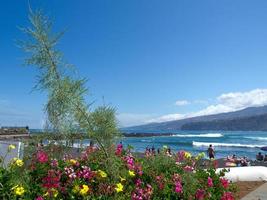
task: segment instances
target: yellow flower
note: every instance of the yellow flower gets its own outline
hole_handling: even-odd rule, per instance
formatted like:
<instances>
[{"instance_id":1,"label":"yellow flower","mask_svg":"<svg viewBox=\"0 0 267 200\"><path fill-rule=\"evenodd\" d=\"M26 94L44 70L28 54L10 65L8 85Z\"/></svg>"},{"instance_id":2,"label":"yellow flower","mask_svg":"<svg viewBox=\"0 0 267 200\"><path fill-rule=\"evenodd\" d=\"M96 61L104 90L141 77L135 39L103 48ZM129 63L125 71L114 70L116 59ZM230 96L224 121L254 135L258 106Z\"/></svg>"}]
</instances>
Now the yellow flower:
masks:
<instances>
[{"instance_id":1,"label":"yellow flower","mask_svg":"<svg viewBox=\"0 0 267 200\"><path fill-rule=\"evenodd\" d=\"M13 192L18 196L22 196L25 192L25 191L24 187L16 185L16 186L11 189L15 191Z\"/></svg>"},{"instance_id":2,"label":"yellow flower","mask_svg":"<svg viewBox=\"0 0 267 200\"><path fill-rule=\"evenodd\" d=\"M24 163L21 159L16 158L12 159L14 160L14 164L19 167L21 167L25 164Z\"/></svg>"},{"instance_id":3,"label":"yellow flower","mask_svg":"<svg viewBox=\"0 0 267 200\"><path fill-rule=\"evenodd\" d=\"M78 193L80 189L81 188L77 185L75 185L73 189L72 188L73 193Z\"/></svg>"},{"instance_id":4,"label":"yellow flower","mask_svg":"<svg viewBox=\"0 0 267 200\"><path fill-rule=\"evenodd\" d=\"M103 170L98 170L99 175L103 178L106 178L107 176L106 172L102 171Z\"/></svg>"},{"instance_id":5,"label":"yellow flower","mask_svg":"<svg viewBox=\"0 0 267 200\"><path fill-rule=\"evenodd\" d=\"M190 157L191 159L191 154L189 152L185 152L185 158L189 159Z\"/></svg>"},{"instance_id":6,"label":"yellow flower","mask_svg":"<svg viewBox=\"0 0 267 200\"><path fill-rule=\"evenodd\" d=\"M116 184L116 188L115 189L117 192L118 193L123 191L123 187L124 187L121 183L117 183L119 184Z\"/></svg>"},{"instance_id":7,"label":"yellow flower","mask_svg":"<svg viewBox=\"0 0 267 200\"><path fill-rule=\"evenodd\" d=\"M48 191L42 196L48 197L46 196L50 196L50 198L53 193L53 197L56 198L57 197L59 193L58 194L58 190L57 190L53 188L52 188L49 193Z\"/></svg>"},{"instance_id":8,"label":"yellow flower","mask_svg":"<svg viewBox=\"0 0 267 200\"><path fill-rule=\"evenodd\" d=\"M53 192L53 196L55 199L58 195L58 190L54 189L50 190Z\"/></svg>"},{"instance_id":9,"label":"yellow flower","mask_svg":"<svg viewBox=\"0 0 267 200\"><path fill-rule=\"evenodd\" d=\"M203 152L202 151L199 155L202 157L205 157L205 153Z\"/></svg>"},{"instance_id":10,"label":"yellow flower","mask_svg":"<svg viewBox=\"0 0 267 200\"><path fill-rule=\"evenodd\" d=\"M126 179L122 177L120 177L121 182L126 181Z\"/></svg>"},{"instance_id":11,"label":"yellow flower","mask_svg":"<svg viewBox=\"0 0 267 200\"><path fill-rule=\"evenodd\" d=\"M12 144L11 143L8 147L9 152L10 151L16 148L16 146Z\"/></svg>"},{"instance_id":12,"label":"yellow flower","mask_svg":"<svg viewBox=\"0 0 267 200\"><path fill-rule=\"evenodd\" d=\"M82 188L79 193L83 196L87 195L88 191L89 191L89 187L86 185L82 185Z\"/></svg>"},{"instance_id":13,"label":"yellow flower","mask_svg":"<svg viewBox=\"0 0 267 200\"><path fill-rule=\"evenodd\" d=\"M74 159L70 159L69 162L73 165L74 165L78 162Z\"/></svg>"},{"instance_id":14,"label":"yellow flower","mask_svg":"<svg viewBox=\"0 0 267 200\"><path fill-rule=\"evenodd\" d=\"M131 177L134 177L135 176L135 172L130 170L128 172Z\"/></svg>"},{"instance_id":15,"label":"yellow flower","mask_svg":"<svg viewBox=\"0 0 267 200\"><path fill-rule=\"evenodd\" d=\"M200 152L202 153L199 153L196 157L197 160L201 159L205 157L205 153L204 152Z\"/></svg>"}]
</instances>

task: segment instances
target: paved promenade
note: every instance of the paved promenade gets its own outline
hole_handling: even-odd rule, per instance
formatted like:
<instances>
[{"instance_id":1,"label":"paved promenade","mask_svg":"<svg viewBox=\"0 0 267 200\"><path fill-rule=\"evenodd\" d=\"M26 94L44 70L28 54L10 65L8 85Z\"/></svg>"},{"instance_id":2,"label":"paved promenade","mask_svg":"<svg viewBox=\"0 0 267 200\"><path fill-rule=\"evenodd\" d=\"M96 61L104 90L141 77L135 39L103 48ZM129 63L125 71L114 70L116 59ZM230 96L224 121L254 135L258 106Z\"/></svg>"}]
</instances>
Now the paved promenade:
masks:
<instances>
[{"instance_id":1,"label":"paved promenade","mask_svg":"<svg viewBox=\"0 0 267 200\"><path fill-rule=\"evenodd\" d=\"M267 183L265 183L259 187L255 190L250 193L241 199L242 200L267 200Z\"/></svg>"}]
</instances>

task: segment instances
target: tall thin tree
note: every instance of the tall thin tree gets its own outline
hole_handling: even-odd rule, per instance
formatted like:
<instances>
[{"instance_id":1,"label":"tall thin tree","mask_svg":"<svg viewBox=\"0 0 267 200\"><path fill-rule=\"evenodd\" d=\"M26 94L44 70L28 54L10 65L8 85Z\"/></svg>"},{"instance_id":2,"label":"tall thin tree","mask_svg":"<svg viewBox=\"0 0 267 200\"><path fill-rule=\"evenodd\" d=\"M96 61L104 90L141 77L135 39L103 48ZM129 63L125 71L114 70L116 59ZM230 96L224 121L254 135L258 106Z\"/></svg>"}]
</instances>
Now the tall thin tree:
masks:
<instances>
[{"instance_id":1,"label":"tall thin tree","mask_svg":"<svg viewBox=\"0 0 267 200\"><path fill-rule=\"evenodd\" d=\"M86 79L79 77L73 73L75 69L73 65L66 63L63 58L63 53L56 48L59 40L62 36L63 32L57 33L53 33L51 20L40 11L33 11L30 9L29 19L31 26L21 29L28 36L27 40L19 42L20 47L29 55L25 60L25 64L28 66L33 66L38 69L37 82L34 88L35 89L47 92L48 99L45 107L45 111L48 120L48 124L58 133L71 133L75 127L76 128L84 130L91 138L97 142L99 146L105 153L107 157L108 155L106 148L110 145L115 136L120 135L117 126L114 108L106 105L98 107L94 111L90 112L90 104L87 104L84 98L88 91L85 85Z\"/></svg>"}]
</instances>

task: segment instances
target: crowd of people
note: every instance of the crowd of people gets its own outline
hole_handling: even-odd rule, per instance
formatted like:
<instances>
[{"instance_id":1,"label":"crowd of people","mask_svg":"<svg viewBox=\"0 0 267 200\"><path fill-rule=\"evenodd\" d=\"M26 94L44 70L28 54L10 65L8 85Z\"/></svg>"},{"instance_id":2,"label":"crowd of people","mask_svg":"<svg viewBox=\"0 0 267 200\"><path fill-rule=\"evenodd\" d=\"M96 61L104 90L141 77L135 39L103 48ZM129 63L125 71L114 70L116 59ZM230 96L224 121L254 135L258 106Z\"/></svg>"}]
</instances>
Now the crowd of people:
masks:
<instances>
[{"instance_id":1,"label":"crowd of people","mask_svg":"<svg viewBox=\"0 0 267 200\"><path fill-rule=\"evenodd\" d=\"M250 161L249 160L246 156L240 157L239 158L234 154L231 156L227 156L227 162L233 163L237 165L235 166L248 166L250 165Z\"/></svg>"},{"instance_id":2,"label":"crowd of people","mask_svg":"<svg viewBox=\"0 0 267 200\"><path fill-rule=\"evenodd\" d=\"M232 155L226 157L228 158L224 159L226 161L225 165L229 164L229 166L249 166L252 164L248 157L244 156L239 157L234 154ZM153 145L150 149L150 147L146 147L145 154L145 156L154 156L158 154L163 153L168 156L170 157L173 155L170 147L164 146L163 149L157 148L159 149L155 149L155 148ZM207 156L210 160L215 159L215 151L212 145L213 144L210 144L207 150ZM261 162L267 162L267 154L265 154L265 157L260 151L256 156L256 161Z\"/></svg>"},{"instance_id":3,"label":"crowd of people","mask_svg":"<svg viewBox=\"0 0 267 200\"><path fill-rule=\"evenodd\" d=\"M170 147L164 147L163 150L159 148L158 147L157 152L154 146L151 147L153 148L146 147L145 154L145 156L148 156L146 157L154 155L159 154L162 152L166 154L166 155L171 157L172 156L172 152Z\"/></svg>"}]
</instances>

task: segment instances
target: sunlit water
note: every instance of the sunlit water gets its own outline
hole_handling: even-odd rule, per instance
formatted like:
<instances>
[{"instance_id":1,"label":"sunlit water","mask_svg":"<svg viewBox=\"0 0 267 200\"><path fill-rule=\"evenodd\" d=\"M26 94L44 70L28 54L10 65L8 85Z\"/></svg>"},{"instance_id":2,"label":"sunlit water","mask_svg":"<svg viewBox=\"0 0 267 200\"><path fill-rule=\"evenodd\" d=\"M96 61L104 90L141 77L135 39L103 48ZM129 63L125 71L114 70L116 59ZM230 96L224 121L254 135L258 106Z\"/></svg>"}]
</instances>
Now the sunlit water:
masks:
<instances>
[{"instance_id":1,"label":"sunlit water","mask_svg":"<svg viewBox=\"0 0 267 200\"><path fill-rule=\"evenodd\" d=\"M260 148L267 145L267 132L245 131L226 132L224 131L178 131L176 132L172 132L172 136L141 137L129 138L124 138L122 141L124 145L129 145L133 146L136 151L144 151L146 147L150 147L150 149L154 145L155 149L160 148L164 145L169 146L173 151L184 150L197 154L204 151L205 152L210 144L213 144L216 154L216 158L225 157L228 155L236 154L238 156L246 156L252 159L255 159L255 155L259 152L266 153L267 155L267 152L261 151Z\"/></svg>"},{"instance_id":2,"label":"sunlit water","mask_svg":"<svg viewBox=\"0 0 267 200\"><path fill-rule=\"evenodd\" d=\"M216 157L219 158L225 157L229 155L235 154L238 156L246 156L251 159L255 159L255 155L259 152L262 152L262 154L267 154L267 151L265 152L260 149L262 147L267 146L267 132L253 131L172 131L170 136L139 137L125 137L120 140L126 148L129 144L135 149L133 150L139 152L143 152L147 147L151 148L154 146L155 149L161 148L165 145L171 148L172 152L176 152L180 150L184 150L197 154L201 152L206 152L209 145L212 144L214 147L216 153ZM165 133L167 132L161 131L152 131L149 133ZM89 140L83 141L83 145L86 146L89 144ZM133 131L136 133L145 133L141 130L139 131ZM124 132L130 133L131 131L124 130ZM74 145L79 146L79 144L77 143Z\"/></svg>"}]
</instances>

